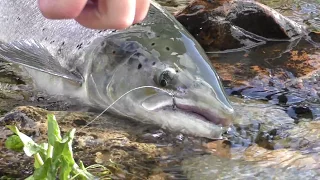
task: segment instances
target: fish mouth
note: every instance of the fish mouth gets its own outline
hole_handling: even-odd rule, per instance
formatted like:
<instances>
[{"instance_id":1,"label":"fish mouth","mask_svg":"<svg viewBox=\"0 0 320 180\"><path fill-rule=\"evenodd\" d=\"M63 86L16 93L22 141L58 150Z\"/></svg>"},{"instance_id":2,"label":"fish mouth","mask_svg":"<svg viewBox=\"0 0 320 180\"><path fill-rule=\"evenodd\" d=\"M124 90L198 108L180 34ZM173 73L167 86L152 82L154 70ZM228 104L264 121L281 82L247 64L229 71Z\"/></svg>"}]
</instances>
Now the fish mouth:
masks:
<instances>
[{"instance_id":1,"label":"fish mouth","mask_svg":"<svg viewBox=\"0 0 320 180\"><path fill-rule=\"evenodd\" d=\"M204 109L201 108L196 106L179 104L174 104L174 109L178 110L197 118L198 119L199 119L213 123L216 125L219 125L226 126L230 125L229 120L226 118L224 118L220 117L211 111Z\"/></svg>"},{"instance_id":2,"label":"fish mouth","mask_svg":"<svg viewBox=\"0 0 320 180\"><path fill-rule=\"evenodd\" d=\"M216 125L227 126L231 124L231 123L230 119L226 116L225 118L222 112L220 113L217 111L212 111L216 109L209 109L200 107L193 103L183 103L183 101L178 100L181 98L174 98L170 97L164 98L164 96L158 96L156 97L150 97L146 99L142 105L144 108L150 111L158 111L160 110L169 111L169 110L177 113L181 113L189 116L198 120L200 120L211 123ZM158 101L161 97L162 101L160 102Z\"/></svg>"}]
</instances>

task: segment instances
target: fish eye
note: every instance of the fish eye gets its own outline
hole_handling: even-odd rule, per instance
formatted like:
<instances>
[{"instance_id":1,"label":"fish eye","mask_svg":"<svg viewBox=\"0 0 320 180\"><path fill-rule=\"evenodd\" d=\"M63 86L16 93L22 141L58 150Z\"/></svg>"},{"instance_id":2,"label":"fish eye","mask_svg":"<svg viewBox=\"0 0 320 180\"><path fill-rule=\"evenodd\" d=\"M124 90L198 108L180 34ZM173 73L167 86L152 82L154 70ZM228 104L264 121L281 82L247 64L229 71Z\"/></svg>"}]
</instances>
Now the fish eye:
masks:
<instances>
[{"instance_id":1,"label":"fish eye","mask_svg":"<svg viewBox=\"0 0 320 180\"><path fill-rule=\"evenodd\" d=\"M159 76L158 80L158 84L162 87L167 87L165 86L171 85L175 75L176 75L176 70L172 68L168 68L163 71L162 72Z\"/></svg>"},{"instance_id":2,"label":"fish eye","mask_svg":"<svg viewBox=\"0 0 320 180\"><path fill-rule=\"evenodd\" d=\"M161 79L160 82L159 82L162 87L163 87L167 86L168 82L167 84L167 80L163 79Z\"/></svg>"}]
</instances>

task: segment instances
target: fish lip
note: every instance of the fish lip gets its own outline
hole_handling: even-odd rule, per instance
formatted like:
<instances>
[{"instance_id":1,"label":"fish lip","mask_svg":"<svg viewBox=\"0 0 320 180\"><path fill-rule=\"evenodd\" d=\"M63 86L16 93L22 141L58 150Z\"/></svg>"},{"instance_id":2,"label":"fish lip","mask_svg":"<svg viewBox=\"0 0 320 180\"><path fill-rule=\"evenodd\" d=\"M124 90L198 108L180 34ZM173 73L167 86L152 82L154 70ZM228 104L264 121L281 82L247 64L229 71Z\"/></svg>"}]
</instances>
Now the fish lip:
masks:
<instances>
[{"instance_id":1,"label":"fish lip","mask_svg":"<svg viewBox=\"0 0 320 180\"><path fill-rule=\"evenodd\" d=\"M168 99L164 103L160 104L154 108L146 108L143 104L142 106L146 109L150 111L165 110L179 111L180 113L184 113L190 115L190 116L203 121L211 123L216 125L220 125L225 127L230 125L231 123L230 119L226 118L228 117L223 117L213 112L208 109L201 108L192 103L192 104L186 103L188 104L184 103L181 102L179 97L175 96L166 96L164 97ZM155 99L154 95L153 97L148 98L148 100L153 99Z\"/></svg>"},{"instance_id":2,"label":"fish lip","mask_svg":"<svg viewBox=\"0 0 320 180\"><path fill-rule=\"evenodd\" d=\"M196 106L188 105L179 104L175 104L175 108L176 108L183 111L184 112L193 114L197 116L200 116L207 121L208 121L215 124L216 125L221 125L225 127L229 125L230 125L229 120L226 118L224 118L220 117L208 110L202 109Z\"/></svg>"}]
</instances>

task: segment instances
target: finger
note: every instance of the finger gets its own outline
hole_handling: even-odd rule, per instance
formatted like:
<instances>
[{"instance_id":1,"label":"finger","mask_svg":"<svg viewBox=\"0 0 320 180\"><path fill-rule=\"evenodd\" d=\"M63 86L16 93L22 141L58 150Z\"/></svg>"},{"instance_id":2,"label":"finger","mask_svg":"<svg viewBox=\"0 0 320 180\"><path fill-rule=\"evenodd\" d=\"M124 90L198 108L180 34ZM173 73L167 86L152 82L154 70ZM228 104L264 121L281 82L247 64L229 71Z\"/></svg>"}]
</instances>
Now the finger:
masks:
<instances>
[{"instance_id":1,"label":"finger","mask_svg":"<svg viewBox=\"0 0 320 180\"><path fill-rule=\"evenodd\" d=\"M150 4L150 0L137 0L136 3L136 7L134 23L138 23L142 21L146 16L148 12Z\"/></svg>"},{"instance_id":2,"label":"finger","mask_svg":"<svg viewBox=\"0 0 320 180\"><path fill-rule=\"evenodd\" d=\"M121 0L121 3L119 3L119 0L98 0L96 4L87 4L87 5L76 19L80 24L86 27L97 29L123 29L129 27L133 23L135 15L136 4L136 0Z\"/></svg>"},{"instance_id":3,"label":"finger","mask_svg":"<svg viewBox=\"0 0 320 180\"><path fill-rule=\"evenodd\" d=\"M85 6L87 2L87 0L38 0L38 2L40 10L45 17L51 19L69 19L77 17Z\"/></svg>"}]
</instances>

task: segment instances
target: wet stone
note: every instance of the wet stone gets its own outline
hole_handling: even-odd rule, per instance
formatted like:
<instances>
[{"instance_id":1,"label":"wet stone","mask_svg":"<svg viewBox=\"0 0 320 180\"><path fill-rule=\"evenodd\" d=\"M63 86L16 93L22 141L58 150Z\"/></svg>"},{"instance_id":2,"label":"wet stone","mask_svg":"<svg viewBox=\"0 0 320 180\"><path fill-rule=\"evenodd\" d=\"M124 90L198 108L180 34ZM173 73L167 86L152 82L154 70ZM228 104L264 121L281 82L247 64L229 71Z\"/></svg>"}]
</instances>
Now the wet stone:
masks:
<instances>
[{"instance_id":1,"label":"wet stone","mask_svg":"<svg viewBox=\"0 0 320 180\"><path fill-rule=\"evenodd\" d=\"M177 11L181 10L187 6L192 0L156 0L159 4L165 7L169 12L174 13L179 12Z\"/></svg>"},{"instance_id":2,"label":"wet stone","mask_svg":"<svg viewBox=\"0 0 320 180\"><path fill-rule=\"evenodd\" d=\"M35 126L35 122L31 119L25 114L21 112L17 111L14 112L10 113L9 113L4 116L5 117L0 118L0 125L4 126L5 125L15 125L21 127L29 127Z\"/></svg>"},{"instance_id":3,"label":"wet stone","mask_svg":"<svg viewBox=\"0 0 320 180\"><path fill-rule=\"evenodd\" d=\"M288 19L283 18L281 14L277 14L267 7L253 1L239 1L235 0L231 1L216 1L196 0L175 15L178 21L183 24L186 28L197 40L207 52L212 52L223 51L232 49L236 50L241 48L248 49L263 44L267 41L264 38L270 39L289 40L301 35L304 30L300 27L296 25L292 25Z\"/></svg>"},{"instance_id":4,"label":"wet stone","mask_svg":"<svg viewBox=\"0 0 320 180\"><path fill-rule=\"evenodd\" d=\"M98 115L94 113L55 111L48 111L43 109L30 106L21 106L16 108L1 119L1 122L8 124L13 123L18 126L19 130L28 135L35 141L39 143L47 141L46 128L46 116L49 112L55 114L61 130L63 134L72 128L76 128L76 133L73 145L74 156L76 161L82 160L86 166L98 163L110 169L114 178L127 179L143 179L147 177L169 177L173 171L165 171L164 167L175 166L181 161L181 157L199 153L200 154L206 153L201 142L176 135L168 136L166 131L164 136L152 143L147 141L143 142L144 132L146 132L145 127L138 123L133 122L106 115L101 116L97 121L88 126L78 125L74 122L81 121L87 124ZM23 177L30 175L33 170L33 158L28 157L21 153L10 151L5 148L0 148L0 154L5 155L0 157L4 160L0 164L0 176L6 171L5 175L12 177L22 177L20 173L25 172ZM5 147L4 143L7 137L14 134L4 126L6 124L1 124L0 143L0 147ZM157 128L151 128L147 133L155 133L160 131L152 131ZM15 171L7 171L9 167ZM117 164L117 168L113 167Z\"/></svg>"},{"instance_id":5,"label":"wet stone","mask_svg":"<svg viewBox=\"0 0 320 180\"><path fill-rule=\"evenodd\" d=\"M77 120L77 119L73 121L74 124L78 126L83 126L87 124L87 122L83 120Z\"/></svg>"},{"instance_id":6,"label":"wet stone","mask_svg":"<svg viewBox=\"0 0 320 180\"><path fill-rule=\"evenodd\" d=\"M315 156L311 154L305 154L298 151L295 151L291 149L287 149L267 150L266 149L256 146L252 146L248 148L247 148L244 154L244 160L252 162L256 162L260 165L265 167L286 168L290 167L291 168L303 170L317 170L319 169L319 165L317 162L319 161L319 157Z\"/></svg>"},{"instance_id":7,"label":"wet stone","mask_svg":"<svg viewBox=\"0 0 320 180\"><path fill-rule=\"evenodd\" d=\"M281 148L288 148L301 151L303 153L319 153L320 151L320 143L319 139L320 135L320 122L316 121L314 122L302 122L292 129L285 131L285 137L281 137L284 135L279 135L278 140L274 140L274 146L276 149Z\"/></svg>"},{"instance_id":8,"label":"wet stone","mask_svg":"<svg viewBox=\"0 0 320 180\"><path fill-rule=\"evenodd\" d=\"M307 158L302 160L296 159L305 157L303 156L298 156L295 158L293 158L294 153L291 155L286 155L286 150L285 153L276 152L274 153L267 151L262 152L258 151L255 155L257 155L257 161L254 161L254 159L229 159L221 157L209 155L205 156L191 157L183 161L182 168L188 179L193 180L197 180L200 176L202 180L220 179L218 180L231 179L243 180L250 179L276 179L280 180L291 179L297 180L306 178L307 179L314 179L318 177L319 173L317 170L317 165L310 169L300 169L305 165L309 165L311 162L314 166L317 161ZM292 158L293 161L289 163L283 162L288 158ZM258 152L265 158L259 159Z\"/></svg>"}]
</instances>

